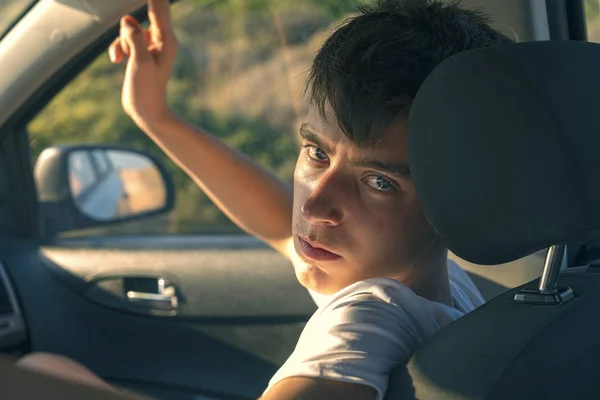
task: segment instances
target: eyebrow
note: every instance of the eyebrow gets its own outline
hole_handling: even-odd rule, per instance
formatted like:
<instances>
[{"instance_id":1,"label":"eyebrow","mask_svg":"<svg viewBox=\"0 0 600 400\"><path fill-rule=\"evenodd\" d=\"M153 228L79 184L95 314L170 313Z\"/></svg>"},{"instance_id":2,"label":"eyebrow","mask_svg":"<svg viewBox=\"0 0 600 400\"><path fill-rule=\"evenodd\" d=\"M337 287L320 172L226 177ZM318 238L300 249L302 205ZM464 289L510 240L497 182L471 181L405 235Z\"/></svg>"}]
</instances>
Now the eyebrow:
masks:
<instances>
[{"instance_id":1,"label":"eyebrow","mask_svg":"<svg viewBox=\"0 0 600 400\"><path fill-rule=\"evenodd\" d=\"M409 166L404 163L388 163L372 160L364 160L356 159L351 161L355 167L368 168L395 175L401 175L405 177L411 177L411 171ZM307 123L303 123L300 127L299 132L301 137L305 140L313 143L323 150L328 154L332 154L331 148L329 148L311 128Z\"/></svg>"},{"instance_id":2,"label":"eyebrow","mask_svg":"<svg viewBox=\"0 0 600 400\"><path fill-rule=\"evenodd\" d=\"M323 142L320 138L310 127L307 123L303 123L300 127L299 132L301 137L305 140L313 143L328 154L333 154L332 150L327 144Z\"/></svg>"}]
</instances>

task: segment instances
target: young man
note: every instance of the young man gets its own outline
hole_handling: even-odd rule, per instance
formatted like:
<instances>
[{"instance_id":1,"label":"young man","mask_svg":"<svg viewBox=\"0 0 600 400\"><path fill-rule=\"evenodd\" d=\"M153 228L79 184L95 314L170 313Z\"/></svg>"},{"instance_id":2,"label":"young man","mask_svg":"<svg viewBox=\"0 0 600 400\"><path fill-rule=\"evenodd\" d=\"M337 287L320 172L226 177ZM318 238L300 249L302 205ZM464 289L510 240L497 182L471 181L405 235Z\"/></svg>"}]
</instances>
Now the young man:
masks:
<instances>
[{"instance_id":1,"label":"young man","mask_svg":"<svg viewBox=\"0 0 600 400\"><path fill-rule=\"evenodd\" d=\"M411 178L406 145L407 117L411 102L425 77L443 60L462 51L510 42L507 38L490 28L485 18L452 2L417 0L383 0L362 8L359 13L337 28L320 49L310 69L305 92L310 103L310 111L300 130L302 145L296 166L293 193L269 172L199 128L191 126L170 111L165 92L178 46L171 24L168 0L149 0L150 31L145 31L131 16L123 17L120 37L109 48L111 60L116 63L128 59L121 101L127 114L184 170L238 226L263 240L292 261L299 282L324 300L304 330L293 354L273 378L262 398L267 399L318 398L369 399L385 397L389 374L394 366L406 362L412 353L443 326L479 305L483 300L465 273L447 260L447 251L422 212Z\"/></svg>"}]
</instances>

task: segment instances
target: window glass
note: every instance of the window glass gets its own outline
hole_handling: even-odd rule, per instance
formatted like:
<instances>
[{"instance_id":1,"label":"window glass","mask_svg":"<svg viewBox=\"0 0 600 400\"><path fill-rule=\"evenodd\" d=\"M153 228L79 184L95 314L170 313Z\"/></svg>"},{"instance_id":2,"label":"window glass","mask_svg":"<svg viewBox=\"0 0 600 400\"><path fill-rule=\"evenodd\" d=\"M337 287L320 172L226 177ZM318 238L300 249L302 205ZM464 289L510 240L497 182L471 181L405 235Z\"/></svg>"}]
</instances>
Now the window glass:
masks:
<instances>
[{"instance_id":1,"label":"window glass","mask_svg":"<svg viewBox=\"0 0 600 400\"><path fill-rule=\"evenodd\" d=\"M586 20L588 35L588 40L592 42L600 42L600 0L584 0Z\"/></svg>"},{"instance_id":2,"label":"window glass","mask_svg":"<svg viewBox=\"0 0 600 400\"><path fill-rule=\"evenodd\" d=\"M358 2L347 0L264 0L204 2L193 1L178 2L171 8L180 48L168 90L170 103L174 110L192 123L205 129L274 172L286 183L291 184L298 151L296 132L307 111L301 92L307 67L326 36L346 15L354 10ZM123 112L119 97L125 66L111 64L107 54L102 54L49 103L47 107L28 125L33 162L43 149L52 145L106 143L115 143L152 152L161 158L174 180L177 198L174 213L151 227L145 224L140 233L209 234L242 233L201 191ZM110 233L119 231L110 227Z\"/></svg>"}]
</instances>

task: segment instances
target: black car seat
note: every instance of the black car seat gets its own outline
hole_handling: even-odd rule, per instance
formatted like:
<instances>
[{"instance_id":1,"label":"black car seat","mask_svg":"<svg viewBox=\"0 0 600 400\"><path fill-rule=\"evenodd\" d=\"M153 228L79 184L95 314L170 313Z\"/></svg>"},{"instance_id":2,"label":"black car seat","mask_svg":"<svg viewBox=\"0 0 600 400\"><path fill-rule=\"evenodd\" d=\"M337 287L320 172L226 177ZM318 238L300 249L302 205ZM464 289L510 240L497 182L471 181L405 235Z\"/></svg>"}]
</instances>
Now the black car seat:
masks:
<instances>
[{"instance_id":1,"label":"black car seat","mask_svg":"<svg viewBox=\"0 0 600 400\"><path fill-rule=\"evenodd\" d=\"M596 249L600 235L600 44L559 41L522 43L461 53L442 63L426 80L415 99L409 120L409 157L415 185L428 218L455 254L471 262L488 265L508 262L549 247L547 259L541 278L496 297L473 312L446 327L392 375L387 399L600 399L600 263L591 262L579 268L559 269L565 249L577 249L581 254L569 254L570 264L590 257L586 249Z\"/></svg>"}]
</instances>

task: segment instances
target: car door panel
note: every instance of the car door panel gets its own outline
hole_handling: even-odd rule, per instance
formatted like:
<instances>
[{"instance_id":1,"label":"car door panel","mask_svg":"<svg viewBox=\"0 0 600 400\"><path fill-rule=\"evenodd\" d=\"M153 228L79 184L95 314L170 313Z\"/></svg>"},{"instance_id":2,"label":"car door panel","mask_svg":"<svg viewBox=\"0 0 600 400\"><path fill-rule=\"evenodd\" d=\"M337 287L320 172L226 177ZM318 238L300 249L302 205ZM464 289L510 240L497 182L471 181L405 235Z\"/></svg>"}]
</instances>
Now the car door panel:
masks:
<instances>
[{"instance_id":1,"label":"car door panel","mask_svg":"<svg viewBox=\"0 0 600 400\"><path fill-rule=\"evenodd\" d=\"M143 238L146 242L146 249L111 248L110 242L120 240L107 238L103 242L104 248L90 248L85 245L76 245L77 240L69 240L70 245L53 245L41 247L42 254L61 267L88 282L106 276L146 275L151 276L173 275L178 283L185 298L178 315L184 317L214 317L303 316L310 316L317 307L306 290L297 282L290 262L269 247L249 241L247 248L202 248L205 237L196 237L197 247L191 238L186 239L191 248L169 248L173 238L155 238L151 236ZM220 239L227 244L228 238Z\"/></svg>"},{"instance_id":2,"label":"car door panel","mask_svg":"<svg viewBox=\"0 0 600 400\"><path fill-rule=\"evenodd\" d=\"M13 281L25 314L32 351L53 352L66 355L83 363L109 381L139 384L150 383L165 390L170 388L191 393L214 393L252 398L259 396L285 355L289 355L306 319L311 311L305 298L306 314L300 315L302 302L290 295L285 302L283 296L272 302L281 304L271 307L269 316L265 311L266 299L239 303L224 316L215 306L205 307L201 296L194 300L191 315L184 317L157 317L136 315L109 308L85 299L77 286L84 288L87 281L57 264L54 260L67 258L65 251L59 256L31 242L2 245L0 253ZM181 281L186 282L186 271L197 271L202 268L197 257L190 257L184 253L180 259L187 259L198 265L185 265L175 257L165 257L163 262L170 263L172 272L182 274ZM70 265L89 265L105 263L106 258L100 256L96 262L90 252L88 260L82 259ZM271 280L287 278L286 273L275 272L281 265L273 265ZM246 286L240 278L239 287L230 289L238 291ZM192 281L189 295L194 298ZM290 305L289 313L281 303ZM265 275L270 275L268 267L264 267ZM119 266L118 257L113 259ZM232 310L239 310L238 316ZM184 284L182 290L189 288Z\"/></svg>"}]
</instances>

